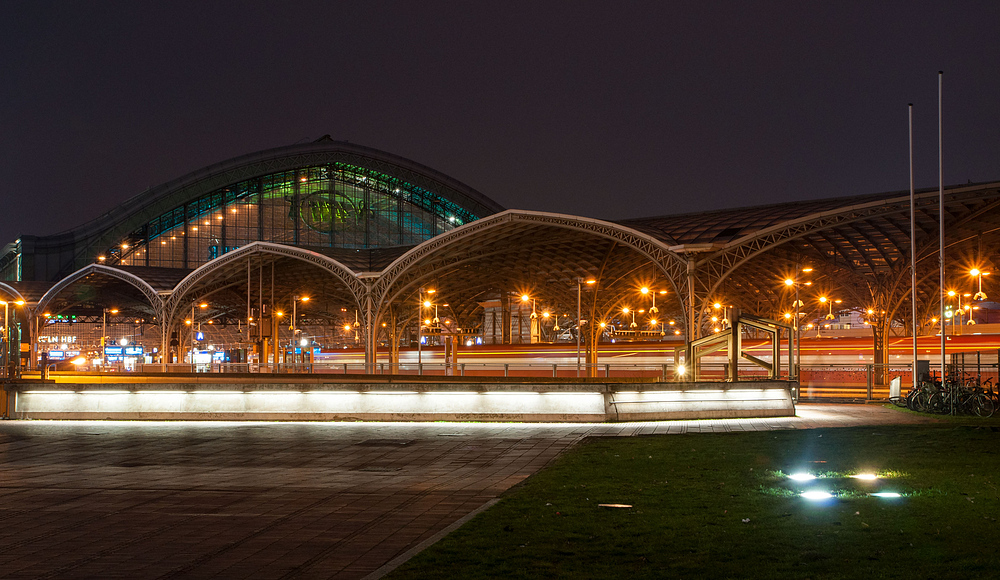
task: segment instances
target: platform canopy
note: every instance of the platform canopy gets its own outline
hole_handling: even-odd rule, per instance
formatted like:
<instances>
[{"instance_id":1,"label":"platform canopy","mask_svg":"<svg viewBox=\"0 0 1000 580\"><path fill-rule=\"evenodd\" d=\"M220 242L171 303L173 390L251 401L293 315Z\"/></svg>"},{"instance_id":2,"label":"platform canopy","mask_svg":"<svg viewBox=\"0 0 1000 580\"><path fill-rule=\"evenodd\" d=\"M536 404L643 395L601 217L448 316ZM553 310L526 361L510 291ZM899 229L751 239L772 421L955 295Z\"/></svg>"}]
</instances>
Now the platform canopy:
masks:
<instances>
[{"instance_id":1,"label":"platform canopy","mask_svg":"<svg viewBox=\"0 0 1000 580\"><path fill-rule=\"evenodd\" d=\"M486 333L489 318L499 316L500 342L512 339L511 318L534 315L532 331L542 340L557 340L561 329L581 329L582 342L592 351L607 328L654 333L665 339L695 339L724 324L729 307L772 320L796 315L801 322L849 311L858 312L874 331L876 352L890 332L908 333L915 307L919 326L932 326L940 309L938 226L944 218L947 284L962 299L981 280L970 271L994 272L1000 243L1000 182L947 187L940 216L938 190L920 190L914 197L918 292L916 304L910 299L910 192L896 192L612 221L557 213L504 209L481 193L420 164L384 152L326 139L255 153L208 167L158 187L66 235L21 240L7 247L1 266L9 273L32 264L37 272L60 271L52 280L7 281L0 294L25 298L28 314L40 321L67 315L93 320L115 309L120 318L157 326L161 348L201 323L227 329L219 340L249 348L265 339L285 344L307 335L318 342L365 348L366 361L373 364L380 344L392 359L426 327L463 335Z\"/></svg>"}]
</instances>

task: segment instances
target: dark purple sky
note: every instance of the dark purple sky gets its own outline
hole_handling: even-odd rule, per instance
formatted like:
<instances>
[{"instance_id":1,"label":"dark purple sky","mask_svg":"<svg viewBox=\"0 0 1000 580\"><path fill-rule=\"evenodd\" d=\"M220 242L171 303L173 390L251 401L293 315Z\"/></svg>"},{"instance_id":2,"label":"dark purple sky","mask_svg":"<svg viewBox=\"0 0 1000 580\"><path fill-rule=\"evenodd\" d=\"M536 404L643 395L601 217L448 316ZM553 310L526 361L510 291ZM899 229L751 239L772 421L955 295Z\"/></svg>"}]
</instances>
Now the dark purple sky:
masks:
<instances>
[{"instance_id":1,"label":"dark purple sky","mask_svg":"<svg viewBox=\"0 0 1000 580\"><path fill-rule=\"evenodd\" d=\"M316 138L324 134L402 155L451 175L510 208L556 211L610 219L685 212L771 202L907 189L906 104L915 102L918 188L937 184L937 70L945 70L945 183L1000 180L1000 2L976 2L579 2L367 2L84 2L28 0L0 4L0 168L3 208L0 214L0 245L20 234L50 234L79 225L151 186L239 154Z\"/></svg>"}]
</instances>

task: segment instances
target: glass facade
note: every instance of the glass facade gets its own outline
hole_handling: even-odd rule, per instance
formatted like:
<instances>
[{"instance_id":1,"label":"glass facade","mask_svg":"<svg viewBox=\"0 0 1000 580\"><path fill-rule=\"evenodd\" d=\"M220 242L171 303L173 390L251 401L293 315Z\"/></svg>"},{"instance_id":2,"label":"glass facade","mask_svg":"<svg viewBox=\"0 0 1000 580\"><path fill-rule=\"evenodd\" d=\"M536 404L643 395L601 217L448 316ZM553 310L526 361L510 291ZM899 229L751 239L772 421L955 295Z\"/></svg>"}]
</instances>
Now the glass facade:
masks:
<instances>
[{"instance_id":1,"label":"glass facade","mask_svg":"<svg viewBox=\"0 0 1000 580\"><path fill-rule=\"evenodd\" d=\"M460 205L424 189L376 171L343 163L332 163L276 173L238 183L212 192L156 217L106 253L108 264L184 268L194 268L254 241L264 241L304 247L360 249L414 245L479 217Z\"/></svg>"}]
</instances>

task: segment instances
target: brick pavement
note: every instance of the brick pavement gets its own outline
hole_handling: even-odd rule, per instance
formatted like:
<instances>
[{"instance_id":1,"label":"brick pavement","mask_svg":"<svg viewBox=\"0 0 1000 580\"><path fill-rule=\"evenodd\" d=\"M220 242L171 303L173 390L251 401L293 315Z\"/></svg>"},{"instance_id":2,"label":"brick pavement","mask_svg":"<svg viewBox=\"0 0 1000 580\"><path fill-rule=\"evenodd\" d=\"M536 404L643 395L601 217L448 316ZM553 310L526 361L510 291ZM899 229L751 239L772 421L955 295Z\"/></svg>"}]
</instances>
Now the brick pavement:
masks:
<instances>
[{"instance_id":1,"label":"brick pavement","mask_svg":"<svg viewBox=\"0 0 1000 580\"><path fill-rule=\"evenodd\" d=\"M0 422L0 578L362 578L435 536L452 524L538 470L583 437L742 431L924 422L933 420L871 405L801 405L797 417L781 418L601 424L83 422Z\"/></svg>"}]
</instances>

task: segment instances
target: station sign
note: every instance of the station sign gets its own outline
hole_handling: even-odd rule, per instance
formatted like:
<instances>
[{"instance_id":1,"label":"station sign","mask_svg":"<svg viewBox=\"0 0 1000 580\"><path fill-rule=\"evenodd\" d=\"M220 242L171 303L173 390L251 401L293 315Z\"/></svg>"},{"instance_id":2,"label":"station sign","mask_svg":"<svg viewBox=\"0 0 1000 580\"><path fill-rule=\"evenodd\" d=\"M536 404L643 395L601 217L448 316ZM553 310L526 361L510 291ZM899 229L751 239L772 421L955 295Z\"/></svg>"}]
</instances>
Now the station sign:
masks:
<instances>
[{"instance_id":1,"label":"station sign","mask_svg":"<svg viewBox=\"0 0 1000 580\"><path fill-rule=\"evenodd\" d=\"M124 356L144 356L144 347L140 345L134 346L128 346L124 347Z\"/></svg>"}]
</instances>

